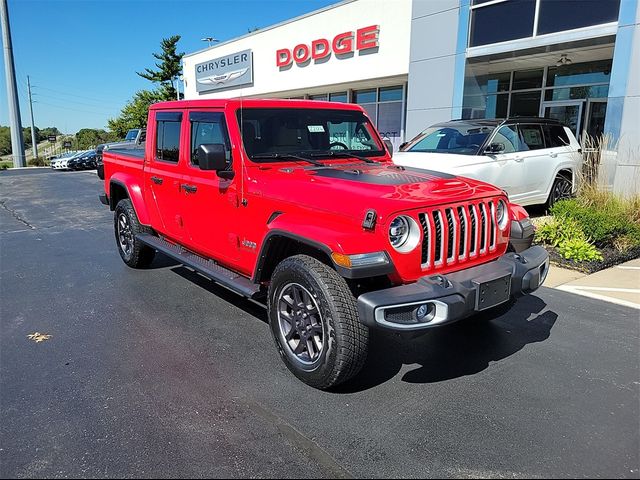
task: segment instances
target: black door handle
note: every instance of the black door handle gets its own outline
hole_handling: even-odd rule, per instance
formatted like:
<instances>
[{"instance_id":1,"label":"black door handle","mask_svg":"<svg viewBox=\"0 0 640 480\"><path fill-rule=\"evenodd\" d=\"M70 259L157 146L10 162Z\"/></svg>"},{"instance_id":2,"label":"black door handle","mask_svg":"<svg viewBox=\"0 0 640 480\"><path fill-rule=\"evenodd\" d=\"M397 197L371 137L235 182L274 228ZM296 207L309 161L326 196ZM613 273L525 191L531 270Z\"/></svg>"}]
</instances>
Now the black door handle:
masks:
<instances>
[{"instance_id":1,"label":"black door handle","mask_svg":"<svg viewBox=\"0 0 640 480\"><path fill-rule=\"evenodd\" d=\"M163 179L155 176L152 176L151 179L154 183L158 184L162 184L163 183Z\"/></svg>"},{"instance_id":2,"label":"black door handle","mask_svg":"<svg viewBox=\"0 0 640 480\"><path fill-rule=\"evenodd\" d=\"M181 184L181 188L185 190L185 192L190 193L194 193L197 191L197 187L194 185L185 184Z\"/></svg>"}]
</instances>

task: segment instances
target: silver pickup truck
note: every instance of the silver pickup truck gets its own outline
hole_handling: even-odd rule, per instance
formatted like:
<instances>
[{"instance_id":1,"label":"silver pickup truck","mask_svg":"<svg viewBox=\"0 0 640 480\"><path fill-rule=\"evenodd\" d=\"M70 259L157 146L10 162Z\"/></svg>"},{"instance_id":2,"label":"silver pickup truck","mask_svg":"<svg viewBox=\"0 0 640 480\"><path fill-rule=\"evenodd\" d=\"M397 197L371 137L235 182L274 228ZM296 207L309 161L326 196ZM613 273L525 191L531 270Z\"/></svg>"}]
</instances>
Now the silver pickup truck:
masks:
<instances>
[{"instance_id":1,"label":"silver pickup truck","mask_svg":"<svg viewBox=\"0 0 640 480\"><path fill-rule=\"evenodd\" d=\"M116 142L111 142L98 145L96 148L97 174L102 179L104 178L102 157L103 151L114 149L144 149L146 138L146 128L137 128L135 129L130 129L127 133L124 140Z\"/></svg>"}]
</instances>

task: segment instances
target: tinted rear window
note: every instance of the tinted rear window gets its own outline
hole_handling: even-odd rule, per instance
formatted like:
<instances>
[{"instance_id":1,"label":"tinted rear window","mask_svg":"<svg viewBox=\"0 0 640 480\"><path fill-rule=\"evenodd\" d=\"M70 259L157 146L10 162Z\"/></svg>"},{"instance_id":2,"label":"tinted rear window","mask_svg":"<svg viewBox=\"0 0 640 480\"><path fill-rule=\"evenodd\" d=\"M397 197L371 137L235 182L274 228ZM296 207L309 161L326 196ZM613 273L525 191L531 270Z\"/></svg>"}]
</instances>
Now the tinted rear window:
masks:
<instances>
[{"instance_id":1,"label":"tinted rear window","mask_svg":"<svg viewBox=\"0 0 640 480\"><path fill-rule=\"evenodd\" d=\"M547 143L547 145L549 148L566 146L570 144L569 138L563 126L557 125L545 125L544 127Z\"/></svg>"}]
</instances>

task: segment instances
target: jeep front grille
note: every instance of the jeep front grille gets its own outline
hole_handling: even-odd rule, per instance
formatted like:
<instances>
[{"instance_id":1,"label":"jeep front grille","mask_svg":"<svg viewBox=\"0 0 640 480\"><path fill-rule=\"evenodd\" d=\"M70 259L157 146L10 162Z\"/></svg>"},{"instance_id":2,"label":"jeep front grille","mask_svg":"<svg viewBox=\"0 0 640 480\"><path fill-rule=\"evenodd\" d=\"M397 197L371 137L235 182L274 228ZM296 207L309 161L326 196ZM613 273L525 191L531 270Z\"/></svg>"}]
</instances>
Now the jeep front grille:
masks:
<instances>
[{"instance_id":1,"label":"jeep front grille","mask_svg":"<svg viewBox=\"0 0 640 480\"><path fill-rule=\"evenodd\" d=\"M423 212L418 215L423 234L421 268L426 269L451 264L485 255L495 250L498 236L496 215L497 199L492 199L449 206L439 207L427 212Z\"/></svg>"}]
</instances>

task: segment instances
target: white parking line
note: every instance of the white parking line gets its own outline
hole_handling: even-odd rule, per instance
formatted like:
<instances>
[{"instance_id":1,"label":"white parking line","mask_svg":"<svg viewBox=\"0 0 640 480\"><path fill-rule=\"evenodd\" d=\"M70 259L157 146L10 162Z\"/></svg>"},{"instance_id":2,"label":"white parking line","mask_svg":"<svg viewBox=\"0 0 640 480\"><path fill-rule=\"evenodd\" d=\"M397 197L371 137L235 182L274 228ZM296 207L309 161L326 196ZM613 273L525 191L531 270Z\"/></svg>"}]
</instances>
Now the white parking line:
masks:
<instances>
[{"instance_id":1,"label":"white parking line","mask_svg":"<svg viewBox=\"0 0 640 480\"><path fill-rule=\"evenodd\" d=\"M556 287L556 289L580 295L599 300L605 301L640 310L640 304L603 295L598 294L593 292L592 289L601 290L606 290L602 288L574 286L563 285ZM634 289L608 289L611 291L632 290L631 294L638 291Z\"/></svg>"},{"instance_id":2,"label":"white parking line","mask_svg":"<svg viewBox=\"0 0 640 480\"><path fill-rule=\"evenodd\" d=\"M617 266L615 267L621 269L636 270L640 270L640 267L634 266Z\"/></svg>"},{"instance_id":3,"label":"white parking line","mask_svg":"<svg viewBox=\"0 0 640 480\"><path fill-rule=\"evenodd\" d=\"M640 294L640 289L617 288L611 287L604 287L582 286L574 286L571 288L576 288L584 290L589 290L617 292L630 293L635 293Z\"/></svg>"}]
</instances>

